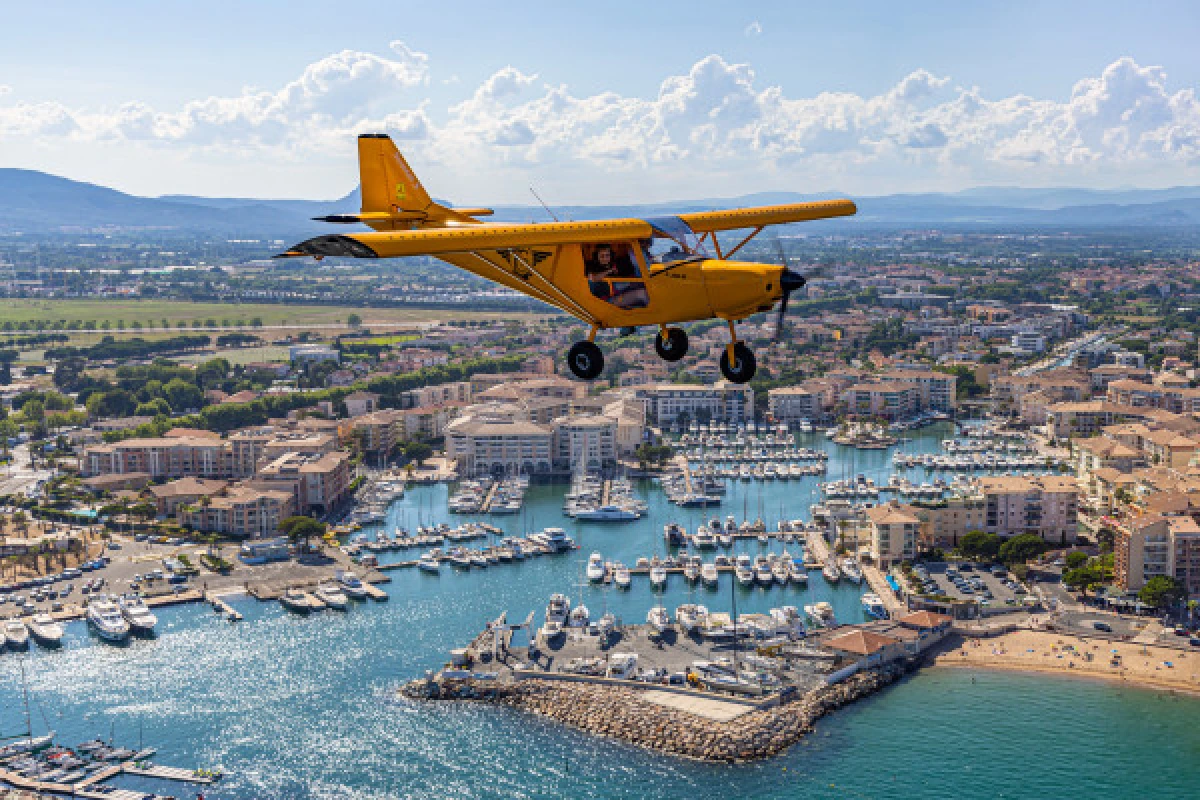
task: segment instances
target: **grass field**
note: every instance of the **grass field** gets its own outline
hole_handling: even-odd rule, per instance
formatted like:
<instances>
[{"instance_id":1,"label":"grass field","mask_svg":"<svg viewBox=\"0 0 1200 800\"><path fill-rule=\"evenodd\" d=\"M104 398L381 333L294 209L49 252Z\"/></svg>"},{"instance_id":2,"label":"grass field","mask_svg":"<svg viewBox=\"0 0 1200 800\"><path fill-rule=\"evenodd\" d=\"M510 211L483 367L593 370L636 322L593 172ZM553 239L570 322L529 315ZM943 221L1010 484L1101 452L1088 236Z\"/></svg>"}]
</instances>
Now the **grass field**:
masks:
<instances>
[{"instance_id":1,"label":"grass field","mask_svg":"<svg viewBox=\"0 0 1200 800\"><path fill-rule=\"evenodd\" d=\"M247 324L258 317L264 326L317 327L343 326L351 313L359 315L368 329L431 321L474 320L528 320L543 316L534 313L428 309L282 305L278 304L196 303L177 301L125 299L84 299L56 300L10 299L0 305L0 322L29 322L34 320L95 322L99 325L106 321L115 329L121 321L127 328L137 321L145 328L161 329L163 319L174 330L182 321L189 329L196 320L202 325L213 319L219 326Z\"/></svg>"}]
</instances>

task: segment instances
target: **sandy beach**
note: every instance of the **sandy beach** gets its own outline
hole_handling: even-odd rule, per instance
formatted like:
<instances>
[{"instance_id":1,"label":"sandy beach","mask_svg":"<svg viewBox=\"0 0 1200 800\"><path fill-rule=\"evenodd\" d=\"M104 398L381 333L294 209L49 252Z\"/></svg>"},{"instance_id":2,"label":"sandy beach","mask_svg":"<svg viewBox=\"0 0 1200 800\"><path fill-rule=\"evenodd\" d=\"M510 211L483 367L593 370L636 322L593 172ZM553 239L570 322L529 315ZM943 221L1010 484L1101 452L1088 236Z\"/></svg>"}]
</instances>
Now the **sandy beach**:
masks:
<instances>
[{"instance_id":1,"label":"sandy beach","mask_svg":"<svg viewBox=\"0 0 1200 800\"><path fill-rule=\"evenodd\" d=\"M988 638L972 639L956 636L949 637L933 658L933 666L1010 670L1073 675L1110 680L1143 687L1200 693L1200 652L1189 652L1169 648L1038 631L1017 631Z\"/></svg>"}]
</instances>

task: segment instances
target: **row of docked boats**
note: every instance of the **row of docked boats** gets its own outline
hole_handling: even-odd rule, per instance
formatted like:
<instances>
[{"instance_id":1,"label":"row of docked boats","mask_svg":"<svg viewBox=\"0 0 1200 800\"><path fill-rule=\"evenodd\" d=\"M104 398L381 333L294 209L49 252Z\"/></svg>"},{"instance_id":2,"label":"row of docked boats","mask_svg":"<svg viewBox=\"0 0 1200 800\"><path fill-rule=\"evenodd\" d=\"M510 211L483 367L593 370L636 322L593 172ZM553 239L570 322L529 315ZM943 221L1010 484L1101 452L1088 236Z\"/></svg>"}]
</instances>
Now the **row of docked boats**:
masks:
<instances>
[{"instance_id":1,"label":"row of docked boats","mask_svg":"<svg viewBox=\"0 0 1200 800\"><path fill-rule=\"evenodd\" d=\"M789 463L777 461L769 461L765 463L734 465L719 464L689 465L694 480L698 478L711 480L718 479L739 479L743 481L762 480L789 480L826 474L827 468L826 463L810 464Z\"/></svg>"},{"instance_id":2,"label":"row of docked boats","mask_svg":"<svg viewBox=\"0 0 1200 800\"><path fill-rule=\"evenodd\" d=\"M344 611L348 610L352 600L363 601L368 598L368 591L364 583L353 572L339 571L331 581L322 582L311 592L292 587L287 589L279 598L280 604L286 609L295 613L306 614L328 608L333 610Z\"/></svg>"},{"instance_id":3,"label":"row of docked boats","mask_svg":"<svg viewBox=\"0 0 1200 800\"><path fill-rule=\"evenodd\" d=\"M923 468L930 471L1006 471L1018 469L1028 470L1035 469L1057 469L1067 462L1062 459L1034 454L1022 454L977 453L952 455L895 453L892 460L893 466L909 468Z\"/></svg>"},{"instance_id":4,"label":"row of docked boats","mask_svg":"<svg viewBox=\"0 0 1200 800\"><path fill-rule=\"evenodd\" d=\"M498 544L484 548L455 547L445 550L437 547L421 555L416 564L419 571L436 574L440 573L442 565L446 563L457 569L485 568L491 565L523 561L527 558L566 552L575 548L574 540L561 528L553 527L521 537L503 537Z\"/></svg>"},{"instance_id":5,"label":"row of docked boats","mask_svg":"<svg viewBox=\"0 0 1200 800\"><path fill-rule=\"evenodd\" d=\"M521 510L530 482L528 476L518 475L496 481L491 479L465 480L459 483L455 491L449 496L448 503L449 510L454 513L467 514L484 513L504 515L517 513Z\"/></svg>"},{"instance_id":6,"label":"row of docked boats","mask_svg":"<svg viewBox=\"0 0 1200 800\"><path fill-rule=\"evenodd\" d=\"M615 615L607 611L597 618L593 619L589 609L582 602L573 607L568 596L560 593L553 593L545 611L544 623L538 631L539 638L545 643L551 643L570 629L598 636L605 640L617 630L617 620Z\"/></svg>"},{"instance_id":7,"label":"row of docked boats","mask_svg":"<svg viewBox=\"0 0 1200 800\"><path fill-rule=\"evenodd\" d=\"M629 522L642 518L648 511L648 504L635 496L633 485L627 478L617 478L607 482L599 476L588 474L577 474L564 498L563 514L579 521L592 522Z\"/></svg>"},{"instance_id":8,"label":"row of docked boats","mask_svg":"<svg viewBox=\"0 0 1200 800\"><path fill-rule=\"evenodd\" d=\"M86 612L86 621L93 632L102 640L112 643L123 643L132 635L147 636L153 635L157 624L157 617L153 614L140 596L131 593L127 593L116 597L105 595L93 595L89 600Z\"/></svg>"}]
</instances>

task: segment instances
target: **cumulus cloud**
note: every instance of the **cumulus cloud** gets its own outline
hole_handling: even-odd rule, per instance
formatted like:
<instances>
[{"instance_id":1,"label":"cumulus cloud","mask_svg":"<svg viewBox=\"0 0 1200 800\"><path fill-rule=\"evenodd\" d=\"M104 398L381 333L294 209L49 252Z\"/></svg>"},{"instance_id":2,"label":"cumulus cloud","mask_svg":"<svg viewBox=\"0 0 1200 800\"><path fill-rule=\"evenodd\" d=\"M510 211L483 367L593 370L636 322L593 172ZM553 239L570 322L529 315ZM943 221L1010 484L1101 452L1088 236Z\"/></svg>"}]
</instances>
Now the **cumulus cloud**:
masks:
<instances>
[{"instance_id":1,"label":"cumulus cloud","mask_svg":"<svg viewBox=\"0 0 1200 800\"><path fill-rule=\"evenodd\" d=\"M758 20L754 20L744 28L744 36L751 37L762 35L763 30L762 26Z\"/></svg>"},{"instance_id":2,"label":"cumulus cloud","mask_svg":"<svg viewBox=\"0 0 1200 800\"><path fill-rule=\"evenodd\" d=\"M1200 164L1200 104L1193 89L1171 90L1166 70L1121 57L1094 76L1078 80L1065 101L1020 96L990 97L978 87L955 86L950 78L918 68L876 95L830 92L796 97L762 79L751 66L711 54L677 74L664 76L654 96L641 97L609 92L581 95L510 64L498 69L457 103L436 109L426 97L431 73L428 56L396 40L385 56L346 49L308 64L294 79L272 89L248 87L235 94L199 98L172 110L136 103L103 109L69 107L56 101L26 102L0 101L0 138L37 137L138 145L168 144L172 146L280 159L345 148L346 137L368 130L388 131L424 161L492 177L514 167L586 178L615 171L636 175L718 177L723 175L796 176L832 182L880 174L950 174L969 182L1034 166L1059 178L1146 168L1195 170ZM746 29L748 36L762 31L756 21Z\"/></svg>"}]
</instances>

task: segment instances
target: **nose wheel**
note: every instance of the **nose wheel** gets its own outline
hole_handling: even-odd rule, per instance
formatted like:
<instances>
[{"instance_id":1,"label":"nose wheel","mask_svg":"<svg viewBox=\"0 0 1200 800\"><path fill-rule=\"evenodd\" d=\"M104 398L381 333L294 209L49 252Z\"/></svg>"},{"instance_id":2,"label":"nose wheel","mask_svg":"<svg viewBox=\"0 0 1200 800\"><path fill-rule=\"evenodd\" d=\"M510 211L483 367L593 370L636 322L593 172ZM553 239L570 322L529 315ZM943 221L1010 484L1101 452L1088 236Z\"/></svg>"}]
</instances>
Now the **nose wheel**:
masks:
<instances>
[{"instance_id":1,"label":"nose wheel","mask_svg":"<svg viewBox=\"0 0 1200 800\"><path fill-rule=\"evenodd\" d=\"M751 350L744 344L736 341L732 346L733 359L731 361L728 347L722 354L719 363L720 369L724 377L732 383L741 384L749 382L754 376L756 372L756 360Z\"/></svg>"},{"instance_id":2,"label":"nose wheel","mask_svg":"<svg viewBox=\"0 0 1200 800\"><path fill-rule=\"evenodd\" d=\"M583 380L591 381L600 375L604 367L604 357L599 347L591 341L578 341L570 348L567 358L568 367L575 376Z\"/></svg>"},{"instance_id":3,"label":"nose wheel","mask_svg":"<svg viewBox=\"0 0 1200 800\"><path fill-rule=\"evenodd\" d=\"M668 362L677 362L685 356L688 350L688 336L683 329L676 327L663 328L655 339L655 348L659 357Z\"/></svg>"}]
</instances>

